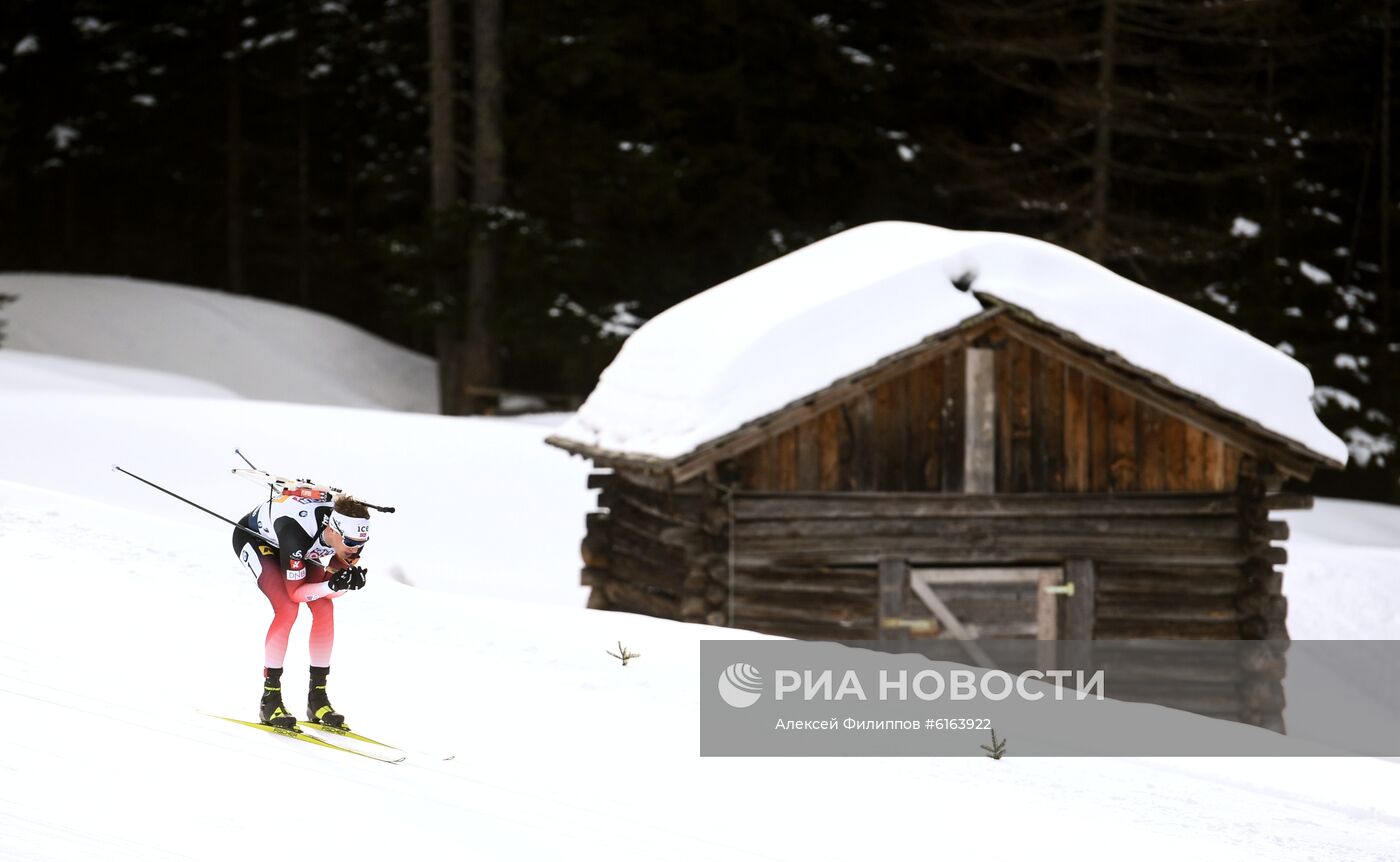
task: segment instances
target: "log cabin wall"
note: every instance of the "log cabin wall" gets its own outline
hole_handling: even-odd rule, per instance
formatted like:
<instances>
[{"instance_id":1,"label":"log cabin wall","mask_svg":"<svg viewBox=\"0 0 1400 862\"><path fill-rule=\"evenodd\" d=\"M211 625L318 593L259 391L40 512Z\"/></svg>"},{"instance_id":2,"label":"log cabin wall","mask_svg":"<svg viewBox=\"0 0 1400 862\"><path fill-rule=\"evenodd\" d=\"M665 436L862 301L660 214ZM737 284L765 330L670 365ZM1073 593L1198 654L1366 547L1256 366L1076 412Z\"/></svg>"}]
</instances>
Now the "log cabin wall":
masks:
<instances>
[{"instance_id":1,"label":"log cabin wall","mask_svg":"<svg viewBox=\"0 0 1400 862\"><path fill-rule=\"evenodd\" d=\"M997 448L996 490L1001 493L1049 492L1234 491L1242 451L1221 438L1167 414L997 329L985 340L996 348ZM736 458L738 488L761 491L908 491L953 492L962 490L966 349L960 349L934 359L894 379L864 388L859 394L790 430L784 431Z\"/></svg>"},{"instance_id":2,"label":"log cabin wall","mask_svg":"<svg viewBox=\"0 0 1400 862\"><path fill-rule=\"evenodd\" d=\"M1071 560L1091 560L1094 570L1092 629L1078 637L1235 639L1283 636L1281 583L1272 567L1286 559L1284 550L1270 543L1287 535L1286 524L1269 521L1267 502L1234 494L1175 494L985 495L786 493L741 492L735 495L732 560L736 578L735 625L774 633L836 639L862 639L876 637L877 570L881 560L895 558L917 567L1065 566ZM1017 594L1000 607L988 602L948 603L956 615L992 636L1031 636L1035 619L1033 597ZM933 620L926 609L903 614ZM988 598L969 592L967 599Z\"/></svg>"},{"instance_id":3,"label":"log cabin wall","mask_svg":"<svg viewBox=\"0 0 1400 862\"><path fill-rule=\"evenodd\" d=\"M580 583L592 587L588 608L624 611L686 621L725 624L726 618L711 611L728 608L727 551L728 506L722 489L699 480L674 489L659 490L638 476L609 472L592 474L589 487L599 489L598 510L589 515L581 552L584 563Z\"/></svg>"},{"instance_id":4,"label":"log cabin wall","mask_svg":"<svg viewBox=\"0 0 1400 862\"><path fill-rule=\"evenodd\" d=\"M583 543L583 584L593 587L590 607L740 627L789 636L839 640L877 638L877 573L880 560L898 558L916 566L1063 566L1071 559L1091 560L1095 576L1091 638L1284 638L1286 605L1275 565L1286 561L1286 550L1271 543L1287 537L1287 524L1270 520L1270 509L1292 502L1284 495L1270 495L1268 480L1244 477L1239 493L1022 495L736 492L730 500L722 488L703 481L665 492L629 481L625 473L599 473L590 482L602 491ZM1021 595L996 614L990 603L952 604L959 617L988 629L988 636L1028 636L1014 627L1034 622L1030 606Z\"/></svg>"}]
</instances>

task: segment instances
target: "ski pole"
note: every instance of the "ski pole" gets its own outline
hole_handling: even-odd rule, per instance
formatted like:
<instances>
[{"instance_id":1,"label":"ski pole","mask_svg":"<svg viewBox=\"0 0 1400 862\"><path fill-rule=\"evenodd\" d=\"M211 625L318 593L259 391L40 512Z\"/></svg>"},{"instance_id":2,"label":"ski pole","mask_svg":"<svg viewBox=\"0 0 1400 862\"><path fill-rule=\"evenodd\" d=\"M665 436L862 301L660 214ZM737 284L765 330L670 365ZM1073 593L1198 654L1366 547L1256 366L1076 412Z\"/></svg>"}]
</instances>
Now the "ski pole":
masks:
<instances>
[{"instance_id":1,"label":"ski pole","mask_svg":"<svg viewBox=\"0 0 1400 862\"><path fill-rule=\"evenodd\" d=\"M113 464L112 470L122 473L181 501L249 534L261 541L266 541L266 537L251 529L187 499L157 484Z\"/></svg>"}]
</instances>

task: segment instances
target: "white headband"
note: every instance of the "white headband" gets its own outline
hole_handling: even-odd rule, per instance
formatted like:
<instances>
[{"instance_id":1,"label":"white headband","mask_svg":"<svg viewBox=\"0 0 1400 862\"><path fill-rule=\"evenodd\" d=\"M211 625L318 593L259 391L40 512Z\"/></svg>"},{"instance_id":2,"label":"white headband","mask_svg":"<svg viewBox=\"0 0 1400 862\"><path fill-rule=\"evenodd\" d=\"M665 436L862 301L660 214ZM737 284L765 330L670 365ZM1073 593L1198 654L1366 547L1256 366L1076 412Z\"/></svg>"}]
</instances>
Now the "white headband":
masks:
<instances>
[{"instance_id":1,"label":"white headband","mask_svg":"<svg viewBox=\"0 0 1400 862\"><path fill-rule=\"evenodd\" d=\"M347 539L358 542L368 541L369 519L352 517L338 512L333 511L330 516L330 524L333 529Z\"/></svg>"}]
</instances>

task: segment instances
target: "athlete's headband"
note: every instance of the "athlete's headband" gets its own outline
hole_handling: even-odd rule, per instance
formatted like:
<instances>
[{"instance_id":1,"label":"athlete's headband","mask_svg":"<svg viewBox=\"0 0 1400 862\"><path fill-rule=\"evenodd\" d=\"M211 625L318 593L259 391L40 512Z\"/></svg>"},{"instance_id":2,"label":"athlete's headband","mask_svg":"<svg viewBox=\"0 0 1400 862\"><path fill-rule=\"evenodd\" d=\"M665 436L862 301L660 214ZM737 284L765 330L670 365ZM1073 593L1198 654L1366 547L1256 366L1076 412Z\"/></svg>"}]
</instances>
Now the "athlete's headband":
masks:
<instances>
[{"instance_id":1,"label":"athlete's headband","mask_svg":"<svg viewBox=\"0 0 1400 862\"><path fill-rule=\"evenodd\" d=\"M347 542L355 544L362 544L368 540L369 518L357 518L333 511L330 516L330 526L344 538Z\"/></svg>"}]
</instances>

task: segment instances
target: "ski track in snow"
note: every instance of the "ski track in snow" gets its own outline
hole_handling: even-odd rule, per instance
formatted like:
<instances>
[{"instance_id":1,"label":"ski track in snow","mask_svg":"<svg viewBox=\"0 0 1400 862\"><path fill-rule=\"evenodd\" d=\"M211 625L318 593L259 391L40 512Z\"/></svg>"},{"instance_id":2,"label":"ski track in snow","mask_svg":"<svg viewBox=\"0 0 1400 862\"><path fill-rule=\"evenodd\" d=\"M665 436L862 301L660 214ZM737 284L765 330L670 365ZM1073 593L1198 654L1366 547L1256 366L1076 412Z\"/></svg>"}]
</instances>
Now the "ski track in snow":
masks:
<instances>
[{"instance_id":1,"label":"ski track in snow","mask_svg":"<svg viewBox=\"0 0 1400 862\"><path fill-rule=\"evenodd\" d=\"M699 759L695 642L714 630L632 616L433 594L383 581L339 604L333 692L357 728L383 739L456 752L453 762L414 758L396 767L257 733L196 714L197 707L245 718L254 710L265 608L262 597L237 568L222 528L177 527L181 547L170 547L170 521L0 482L0 550L7 562L6 603L0 611L0 714L10 717L0 754L0 857L22 859L244 859L268 852L321 855L517 859L834 859L927 846L928 841L970 860L1021 857L1070 832L1081 855L1133 843L1142 859L1393 860L1400 841L1400 808L1391 791L1400 766L1367 759L1004 759ZM306 618L293 631L288 706L300 708ZM618 637L644 654L625 670L602 654Z\"/></svg>"}]
</instances>

